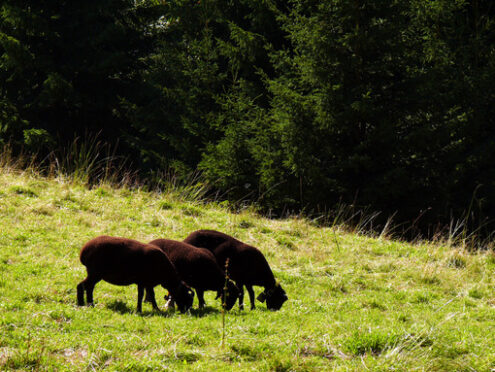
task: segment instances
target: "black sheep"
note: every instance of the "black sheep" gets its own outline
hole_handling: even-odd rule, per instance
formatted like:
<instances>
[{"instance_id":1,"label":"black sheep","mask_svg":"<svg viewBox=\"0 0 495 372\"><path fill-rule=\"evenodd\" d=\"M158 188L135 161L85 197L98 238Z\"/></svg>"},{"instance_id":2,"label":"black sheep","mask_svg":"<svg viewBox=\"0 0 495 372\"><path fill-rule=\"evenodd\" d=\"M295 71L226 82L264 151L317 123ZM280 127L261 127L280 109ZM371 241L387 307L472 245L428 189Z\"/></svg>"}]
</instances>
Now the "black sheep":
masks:
<instances>
[{"instance_id":1,"label":"black sheep","mask_svg":"<svg viewBox=\"0 0 495 372\"><path fill-rule=\"evenodd\" d=\"M204 291L209 290L217 291L218 297L224 298L224 287L226 284L225 303L226 309L229 310L233 307L239 296L239 290L231 280L226 280L223 270L219 266L213 254L209 251L192 246L183 242L166 239L157 239L148 243L158 247L164 252L175 266L179 274L186 284L195 289L199 300L199 308L203 308L205 304L204 297ZM175 297L172 292L172 297L175 301Z\"/></svg>"},{"instance_id":2,"label":"black sheep","mask_svg":"<svg viewBox=\"0 0 495 372\"><path fill-rule=\"evenodd\" d=\"M80 260L87 270L87 278L77 285L77 297L79 306L84 305L84 292L86 291L88 305L93 303L93 288L101 279L116 285L123 285L138 284L138 294L137 311L141 313L144 288L153 298L152 304L154 308L158 309L154 296L154 286L161 285L167 289L176 298L180 311L184 312L192 306L194 292L180 279L174 266L159 247L124 238L105 236L100 236L86 243L82 248L80 254Z\"/></svg>"},{"instance_id":3,"label":"black sheep","mask_svg":"<svg viewBox=\"0 0 495 372\"><path fill-rule=\"evenodd\" d=\"M251 305L251 310L255 308L254 292L252 286L262 286L266 289L258 296L258 300L262 302L266 301L267 308L271 310L279 310L283 304L288 299L285 292L280 285L275 279L269 265L264 256L257 248L246 244L226 234L212 230L198 230L191 234L183 241L194 246L208 249L214 254L220 266L225 268L225 264L229 259L228 270L228 274L230 278L234 280L240 290L239 307L243 310L243 299L244 295L243 286L245 286L249 294Z\"/></svg>"}]
</instances>

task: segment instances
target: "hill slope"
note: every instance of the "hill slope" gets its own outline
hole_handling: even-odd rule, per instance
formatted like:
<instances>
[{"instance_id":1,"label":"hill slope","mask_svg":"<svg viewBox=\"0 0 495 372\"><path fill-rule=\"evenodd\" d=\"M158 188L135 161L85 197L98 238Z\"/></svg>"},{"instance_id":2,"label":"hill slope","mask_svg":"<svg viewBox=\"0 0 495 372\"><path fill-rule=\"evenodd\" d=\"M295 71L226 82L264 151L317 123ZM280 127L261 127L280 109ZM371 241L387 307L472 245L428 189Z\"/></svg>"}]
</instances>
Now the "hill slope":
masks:
<instances>
[{"instance_id":1,"label":"hill slope","mask_svg":"<svg viewBox=\"0 0 495 372\"><path fill-rule=\"evenodd\" d=\"M492 253L467 254L446 246L429 244L415 245L348 234L328 228L319 228L302 219L268 220L248 212L234 215L218 204L202 205L182 200L175 194L166 195L104 186L89 190L83 186L59 179L47 179L26 173L20 174L3 170L0 176L0 369L45 370L164 370L254 370L258 371L353 370L489 370L495 367L495 295L494 285L495 257ZM213 292L206 295L207 307L204 311L193 310L187 314L152 312L150 304L145 304L143 317L135 313L136 286L118 287L101 282L95 287L95 308L76 307L76 284L86 276L77 256L84 242L100 234L116 235L147 241L161 237L181 240L190 232L200 228L218 229L261 248L290 297L280 312L269 312L261 302L255 311L239 311L237 306L226 315L226 342L221 346L222 314ZM160 307L164 305L163 290L156 288Z\"/></svg>"}]
</instances>

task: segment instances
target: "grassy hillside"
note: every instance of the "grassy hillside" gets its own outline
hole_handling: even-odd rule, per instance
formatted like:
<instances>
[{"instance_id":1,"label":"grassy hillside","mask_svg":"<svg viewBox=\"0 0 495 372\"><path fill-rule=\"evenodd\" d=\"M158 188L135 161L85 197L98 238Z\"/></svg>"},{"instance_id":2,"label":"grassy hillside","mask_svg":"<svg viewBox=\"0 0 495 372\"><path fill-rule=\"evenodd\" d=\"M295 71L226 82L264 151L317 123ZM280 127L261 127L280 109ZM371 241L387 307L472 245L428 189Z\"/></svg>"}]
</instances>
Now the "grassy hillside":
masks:
<instances>
[{"instance_id":1,"label":"grassy hillside","mask_svg":"<svg viewBox=\"0 0 495 372\"><path fill-rule=\"evenodd\" d=\"M233 214L219 204L204 205L183 200L178 193L159 194L105 186L89 189L62 179L46 179L26 173L14 173L4 169L0 175L0 370L9 370L196 370L310 371L317 370L422 370L426 371L467 370L488 371L495 368L495 255L491 253L470 254L442 244L415 245L349 234L338 229L320 228L303 219L267 220L249 212ZM116 235L147 241L160 237L183 239L189 232L200 228L218 229L259 247L264 253L290 299L279 312L270 312L260 302L256 310L239 311L237 306L226 315L226 342L221 346L222 314L212 291L206 296L207 308L203 311L193 310L185 314L152 312L150 304L143 304L143 316L136 314L136 286L118 287L101 282L95 287L95 308L76 307L76 284L85 277L85 270L78 260L79 248L88 240L100 234ZM157 287L159 305L164 306L164 290Z\"/></svg>"}]
</instances>

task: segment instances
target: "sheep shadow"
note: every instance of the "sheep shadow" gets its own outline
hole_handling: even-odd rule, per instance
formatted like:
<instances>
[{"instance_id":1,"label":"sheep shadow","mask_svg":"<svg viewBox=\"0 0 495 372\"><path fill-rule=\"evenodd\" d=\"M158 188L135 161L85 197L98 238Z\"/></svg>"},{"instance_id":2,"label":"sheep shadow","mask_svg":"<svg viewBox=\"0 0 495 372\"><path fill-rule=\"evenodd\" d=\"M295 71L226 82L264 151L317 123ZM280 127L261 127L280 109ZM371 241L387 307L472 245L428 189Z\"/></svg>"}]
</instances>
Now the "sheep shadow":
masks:
<instances>
[{"instance_id":1,"label":"sheep shadow","mask_svg":"<svg viewBox=\"0 0 495 372\"><path fill-rule=\"evenodd\" d=\"M106 308L110 310L114 311L120 314L130 314L135 312L135 310L130 307L124 302L120 300L115 300L111 302L106 304Z\"/></svg>"},{"instance_id":2,"label":"sheep shadow","mask_svg":"<svg viewBox=\"0 0 495 372\"><path fill-rule=\"evenodd\" d=\"M121 300L115 300L107 304L104 306L108 309L123 315L126 314L136 314L142 316L157 316L168 317L174 312L166 311L158 311L153 309L147 310L143 309L142 313L138 314L135 307L131 307Z\"/></svg>"},{"instance_id":3,"label":"sheep shadow","mask_svg":"<svg viewBox=\"0 0 495 372\"><path fill-rule=\"evenodd\" d=\"M140 315L144 317L154 316L169 317L175 313L179 313L178 310L173 310L171 309L158 311L151 309L148 310L143 308L142 314L137 314L136 310L134 306L130 306L125 302L121 300L115 300L105 305L106 308L122 315L129 314L135 314ZM209 315L214 314L218 314L222 312L221 308L210 306L206 306L201 309L197 308L193 308L189 309L187 313L196 318L202 318ZM234 314L237 316L241 316L246 315L246 311L232 308L230 311L227 311L226 314ZM271 310L264 309L264 311L269 311Z\"/></svg>"},{"instance_id":4,"label":"sheep shadow","mask_svg":"<svg viewBox=\"0 0 495 372\"><path fill-rule=\"evenodd\" d=\"M211 306L206 306L201 309L197 308L190 308L189 313L193 316L197 318L201 318L208 315L213 314L217 314L221 312L221 310Z\"/></svg>"}]
</instances>

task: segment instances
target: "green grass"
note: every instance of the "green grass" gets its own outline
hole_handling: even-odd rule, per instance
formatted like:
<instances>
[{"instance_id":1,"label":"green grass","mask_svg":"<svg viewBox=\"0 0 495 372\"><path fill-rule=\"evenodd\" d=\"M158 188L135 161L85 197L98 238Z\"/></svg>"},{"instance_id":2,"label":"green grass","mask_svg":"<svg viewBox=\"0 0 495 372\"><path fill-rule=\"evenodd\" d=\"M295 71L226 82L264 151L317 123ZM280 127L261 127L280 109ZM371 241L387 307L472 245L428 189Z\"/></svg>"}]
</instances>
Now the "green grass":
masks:
<instances>
[{"instance_id":1,"label":"green grass","mask_svg":"<svg viewBox=\"0 0 495 372\"><path fill-rule=\"evenodd\" d=\"M183 193L171 190L161 194L104 185L91 189L63 178L47 179L26 172L18 173L3 169L0 176L0 370L100 370L137 371L162 370L343 371L385 370L404 371L489 371L495 369L495 255L490 252L470 254L445 244L413 244L350 234L341 229L323 228L303 219L269 220L247 211L233 215L220 203L205 204L184 200ZM76 284L86 276L78 257L80 248L88 240L101 234L129 237L145 242L157 238L183 239L189 232L201 228L219 229L261 248L290 299L279 312L267 311L265 305L258 303L256 310L239 311L237 305L226 316L226 341L222 348L222 313L212 291L206 295L207 307L204 311L193 310L186 314L153 312L149 304L143 304L143 315L136 314L136 286L120 287L101 282L95 288L95 307L76 307ZM157 287L158 304L163 307L165 290Z\"/></svg>"}]
</instances>

